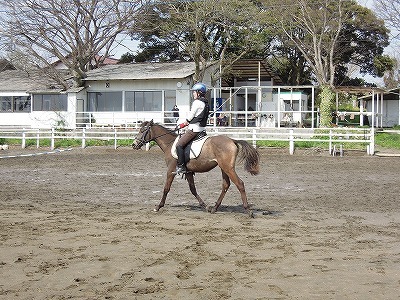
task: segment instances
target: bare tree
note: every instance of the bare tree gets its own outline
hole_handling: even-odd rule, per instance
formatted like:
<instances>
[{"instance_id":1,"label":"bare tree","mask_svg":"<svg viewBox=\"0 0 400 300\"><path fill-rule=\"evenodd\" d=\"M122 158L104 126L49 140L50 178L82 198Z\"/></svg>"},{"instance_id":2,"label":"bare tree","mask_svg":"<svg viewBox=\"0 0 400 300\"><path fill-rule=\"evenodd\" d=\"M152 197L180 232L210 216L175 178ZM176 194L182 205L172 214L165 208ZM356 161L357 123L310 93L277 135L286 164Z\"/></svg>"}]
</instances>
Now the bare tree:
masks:
<instances>
[{"instance_id":1,"label":"bare tree","mask_svg":"<svg viewBox=\"0 0 400 300\"><path fill-rule=\"evenodd\" d=\"M143 5L144 0L23 0L5 1L1 0L0 27L1 43L8 43L14 49L21 52L42 67L47 67L51 75L56 75L52 62L59 60L67 67L72 74L75 86L81 86L88 70L95 68L110 54L118 34L132 26L138 9ZM57 80L67 89L68 85L64 78L58 77Z\"/></svg>"},{"instance_id":2,"label":"bare tree","mask_svg":"<svg viewBox=\"0 0 400 300\"><path fill-rule=\"evenodd\" d=\"M381 17L385 21L387 25L393 29L394 38L399 38L400 34L400 0L374 0L374 6L376 14Z\"/></svg>"}]
</instances>

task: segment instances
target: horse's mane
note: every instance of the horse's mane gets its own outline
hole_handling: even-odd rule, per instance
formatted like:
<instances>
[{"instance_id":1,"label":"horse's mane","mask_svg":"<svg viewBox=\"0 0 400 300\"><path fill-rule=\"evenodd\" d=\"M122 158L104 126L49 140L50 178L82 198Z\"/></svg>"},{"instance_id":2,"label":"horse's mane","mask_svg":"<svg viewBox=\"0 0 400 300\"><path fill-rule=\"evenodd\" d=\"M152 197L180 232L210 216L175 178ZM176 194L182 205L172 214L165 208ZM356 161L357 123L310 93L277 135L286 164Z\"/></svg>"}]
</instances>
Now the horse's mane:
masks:
<instances>
[{"instance_id":1,"label":"horse's mane","mask_svg":"<svg viewBox=\"0 0 400 300\"><path fill-rule=\"evenodd\" d=\"M169 132L172 135L176 137L178 135L175 130L176 130L175 128L173 129L168 128L161 124L157 122L155 123L151 121L148 123L152 123L152 126L156 126L160 127L165 130Z\"/></svg>"}]
</instances>

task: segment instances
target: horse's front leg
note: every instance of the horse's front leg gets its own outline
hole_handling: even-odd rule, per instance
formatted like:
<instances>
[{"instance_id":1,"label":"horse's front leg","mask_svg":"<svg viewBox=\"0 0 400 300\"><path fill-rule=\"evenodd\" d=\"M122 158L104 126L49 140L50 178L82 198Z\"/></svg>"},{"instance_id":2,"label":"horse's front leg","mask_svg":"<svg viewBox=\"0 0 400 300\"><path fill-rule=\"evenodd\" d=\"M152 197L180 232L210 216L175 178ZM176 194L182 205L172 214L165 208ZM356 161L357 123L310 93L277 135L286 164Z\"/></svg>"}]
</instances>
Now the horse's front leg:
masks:
<instances>
[{"instance_id":1,"label":"horse's front leg","mask_svg":"<svg viewBox=\"0 0 400 300\"><path fill-rule=\"evenodd\" d=\"M167 176L163 191L163 194L159 204L155 207L154 211L157 212L162 208L165 204L166 199L171 187L173 181L175 177L175 174L169 169L167 173Z\"/></svg>"},{"instance_id":2,"label":"horse's front leg","mask_svg":"<svg viewBox=\"0 0 400 300\"><path fill-rule=\"evenodd\" d=\"M205 210L207 210L206 204L205 203L198 194L195 186L194 179L194 173L190 172L186 174L186 178L188 182L191 193L195 196L199 203L201 207Z\"/></svg>"}]
</instances>

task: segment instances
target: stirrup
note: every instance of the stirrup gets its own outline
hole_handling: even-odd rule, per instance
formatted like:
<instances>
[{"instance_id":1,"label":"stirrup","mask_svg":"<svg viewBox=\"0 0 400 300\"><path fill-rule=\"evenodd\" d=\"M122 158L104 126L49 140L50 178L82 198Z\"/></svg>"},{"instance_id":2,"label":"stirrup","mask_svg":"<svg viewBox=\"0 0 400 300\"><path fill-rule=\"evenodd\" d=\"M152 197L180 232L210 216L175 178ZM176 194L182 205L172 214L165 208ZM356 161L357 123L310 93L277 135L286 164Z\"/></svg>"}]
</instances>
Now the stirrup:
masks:
<instances>
[{"instance_id":1,"label":"stirrup","mask_svg":"<svg viewBox=\"0 0 400 300\"><path fill-rule=\"evenodd\" d=\"M179 166L177 167L175 172L172 172L178 175L183 175L187 173L188 172L185 166Z\"/></svg>"}]
</instances>

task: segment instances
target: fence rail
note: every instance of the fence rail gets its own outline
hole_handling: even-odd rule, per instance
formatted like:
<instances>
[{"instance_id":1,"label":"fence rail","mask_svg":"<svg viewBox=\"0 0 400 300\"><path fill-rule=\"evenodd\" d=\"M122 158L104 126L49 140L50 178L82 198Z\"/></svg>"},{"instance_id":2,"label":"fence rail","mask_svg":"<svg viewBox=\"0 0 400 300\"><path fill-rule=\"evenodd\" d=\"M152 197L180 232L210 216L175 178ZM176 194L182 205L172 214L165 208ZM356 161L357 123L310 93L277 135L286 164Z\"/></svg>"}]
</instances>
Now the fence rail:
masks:
<instances>
[{"instance_id":1,"label":"fence rail","mask_svg":"<svg viewBox=\"0 0 400 300\"><path fill-rule=\"evenodd\" d=\"M344 147L344 144L352 144L357 143L366 147L366 153L373 156L375 145L374 133L374 128L320 128L316 129L306 128L245 128L223 127L209 127L206 132L211 136L219 134L223 134L235 139L247 140L256 146L257 141L279 141L288 142L290 155L294 153L296 143L301 142L320 142L329 144L329 153L335 156L336 146ZM88 140L95 140L112 141L115 149L119 146L119 141L124 140L133 140L138 132L138 128L129 128L125 129L121 128L81 129L77 130L41 129L5 128L0 128L0 141L15 140L21 140L21 147L26 149L27 141L35 141L37 149L40 147L41 141L46 140L50 140L50 147L53 151L57 140L76 140L80 141L81 147L86 148Z\"/></svg>"}]
</instances>

